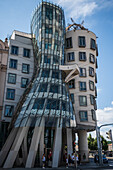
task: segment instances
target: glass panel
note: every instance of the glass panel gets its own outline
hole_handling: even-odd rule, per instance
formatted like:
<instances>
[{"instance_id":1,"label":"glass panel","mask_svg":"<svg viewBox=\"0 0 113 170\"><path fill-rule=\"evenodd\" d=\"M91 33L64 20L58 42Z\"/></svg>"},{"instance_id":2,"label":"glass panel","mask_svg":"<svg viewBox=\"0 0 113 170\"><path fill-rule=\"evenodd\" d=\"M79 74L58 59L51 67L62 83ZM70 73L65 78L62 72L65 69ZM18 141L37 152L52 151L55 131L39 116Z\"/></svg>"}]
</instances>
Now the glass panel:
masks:
<instances>
[{"instance_id":1,"label":"glass panel","mask_svg":"<svg viewBox=\"0 0 113 170\"><path fill-rule=\"evenodd\" d=\"M43 109L45 99L42 99L38 98L37 100L36 98L34 105L32 109L38 109L36 110L40 109Z\"/></svg>"}]
</instances>

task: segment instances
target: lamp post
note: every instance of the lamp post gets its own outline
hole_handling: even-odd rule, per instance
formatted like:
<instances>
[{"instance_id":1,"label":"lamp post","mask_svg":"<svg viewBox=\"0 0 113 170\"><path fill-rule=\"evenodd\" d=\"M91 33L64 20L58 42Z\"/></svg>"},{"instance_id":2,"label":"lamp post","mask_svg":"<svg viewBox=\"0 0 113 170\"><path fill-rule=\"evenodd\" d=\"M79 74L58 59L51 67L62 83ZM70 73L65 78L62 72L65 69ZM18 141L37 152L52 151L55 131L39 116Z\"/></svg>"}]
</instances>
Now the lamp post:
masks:
<instances>
[{"instance_id":1,"label":"lamp post","mask_svg":"<svg viewBox=\"0 0 113 170\"><path fill-rule=\"evenodd\" d=\"M102 146L100 132L100 128L105 126L109 126L113 125L113 123L108 124L104 124L98 127L96 122L96 127L97 141L98 150L99 160L99 165L103 165L102 152ZM113 142L113 141L112 140L112 142Z\"/></svg>"}]
</instances>

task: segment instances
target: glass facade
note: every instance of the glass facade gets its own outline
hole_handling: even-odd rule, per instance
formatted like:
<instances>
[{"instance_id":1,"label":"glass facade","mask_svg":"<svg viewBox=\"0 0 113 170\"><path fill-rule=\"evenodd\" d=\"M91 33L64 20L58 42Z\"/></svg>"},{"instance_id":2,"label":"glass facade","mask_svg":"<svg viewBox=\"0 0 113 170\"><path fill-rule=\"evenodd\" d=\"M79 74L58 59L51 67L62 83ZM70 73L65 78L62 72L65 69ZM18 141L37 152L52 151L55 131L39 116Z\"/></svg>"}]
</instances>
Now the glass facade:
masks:
<instances>
[{"instance_id":1,"label":"glass facade","mask_svg":"<svg viewBox=\"0 0 113 170\"><path fill-rule=\"evenodd\" d=\"M73 106L71 100L69 96L68 88L66 88L66 85L63 79L63 72L59 69L59 65L64 65L64 45L65 37L64 39L65 31L65 21L63 9L55 5L48 2L42 2L35 10L32 17L31 24L31 31L33 35L33 40L34 54L38 61L38 73L37 77L34 81L31 91L27 97L25 102L14 126L26 126L26 123L30 117L40 121L44 116L45 120L45 126L50 127L54 127L57 119L60 119L59 126L67 127L71 127L71 122L75 119L73 111Z\"/></svg>"}]
</instances>

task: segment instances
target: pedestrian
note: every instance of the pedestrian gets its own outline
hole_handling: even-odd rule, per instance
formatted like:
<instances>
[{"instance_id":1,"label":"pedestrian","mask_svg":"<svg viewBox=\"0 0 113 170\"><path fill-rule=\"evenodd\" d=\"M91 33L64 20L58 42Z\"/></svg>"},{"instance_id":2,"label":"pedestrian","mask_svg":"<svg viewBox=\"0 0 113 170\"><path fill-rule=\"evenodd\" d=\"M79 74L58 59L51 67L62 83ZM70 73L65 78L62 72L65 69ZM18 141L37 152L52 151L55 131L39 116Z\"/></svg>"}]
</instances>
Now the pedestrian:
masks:
<instances>
[{"instance_id":1,"label":"pedestrian","mask_svg":"<svg viewBox=\"0 0 113 170\"><path fill-rule=\"evenodd\" d=\"M42 157L43 167L41 168L45 168L46 158L44 153Z\"/></svg>"},{"instance_id":2,"label":"pedestrian","mask_svg":"<svg viewBox=\"0 0 113 170\"><path fill-rule=\"evenodd\" d=\"M68 157L68 161L69 165L73 162L71 162L71 157L69 153Z\"/></svg>"},{"instance_id":3,"label":"pedestrian","mask_svg":"<svg viewBox=\"0 0 113 170\"><path fill-rule=\"evenodd\" d=\"M75 165L75 158L74 153L72 153L71 160L73 165Z\"/></svg>"},{"instance_id":4,"label":"pedestrian","mask_svg":"<svg viewBox=\"0 0 113 170\"><path fill-rule=\"evenodd\" d=\"M66 168L68 168L68 157L66 157Z\"/></svg>"}]
</instances>

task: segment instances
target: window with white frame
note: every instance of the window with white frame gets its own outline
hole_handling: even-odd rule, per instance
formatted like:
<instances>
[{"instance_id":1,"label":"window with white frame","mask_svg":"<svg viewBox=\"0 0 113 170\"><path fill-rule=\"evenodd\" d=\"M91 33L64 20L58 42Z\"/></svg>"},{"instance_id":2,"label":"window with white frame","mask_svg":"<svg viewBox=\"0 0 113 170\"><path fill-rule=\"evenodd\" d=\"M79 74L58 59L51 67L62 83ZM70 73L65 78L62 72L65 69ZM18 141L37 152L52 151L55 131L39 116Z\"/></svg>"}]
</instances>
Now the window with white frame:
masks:
<instances>
[{"instance_id":1,"label":"window with white frame","mask_svg":"<svg viewBox=\"0 0 113 170\"><path fill-rule=\"evenodd\" d=\"M89 76L94 77L95 73L94 72L94 68L90 67L89 68Z\"/></svg>"},{"instance_id":2,"label":"window with white frame","mask_svg":"<svg viewBox=\"0 0 113 170\"><path fill-rule=\"evenodd\" d=\"M89 81L89 89L93 91L94 91L94 82L93 81Z\"/></svg>"},{"instance_id":3,"label":"window with white frame","mask_svg":"<svg viewBox=\"0 0 113 170\"><path fill-rule=\"evenodd\" d=\"M79 60L82 61L86 61L86 52L79 52Z\"/></svg>"},{"instance_id":4,"label":"window with white frame","mask_svg":"<svg viewBox=\"0 0 113 170\"><path fill-rule=\"evenodd\" d=\"M82 77L86 77L86 68L79 68L80 71L79 76Z\"/></svg>"},{"instance_id":5,"label":"window with white frame","mask_svg":"<svg viewBox=\"0 0 113 170\"><path fill-rule=\"evenodd\" d=\"M87 106L87 96L79 96L79 105L82 106Z\"/></svg>"},{"instance_id":6,"label":"window with white frame","mask_svg":"<svg viewBox=\"0 0 113 170\"><path fill-rule=\"evenodd\" d=\"M11 46L11 54L16 55L18 55L18 47L16 46Z\"/></svg>"},{"instance_id":7,"label":"window with white frame","mask_svg":"<svg viewBox=\"0 0 113 170\"><path fill-rule=\"evenodd\" d=\"M90 95L90 101L91 105L94 105L95 101L95 99L93 95Z\"/></svg>"},{"instance_id":8,"label":"window with white frame","mask_svg":"<svg viewBox=\"0 0 113 170\"><path fill-rule=\"evenodd\" d=\"M96 117L95 110L91 109L93 110L91 110L92 120L96 121Z\"/></svg>"},{"instance_id":9,"label":"window with white frame","mask_svg":"<svg viewBox=\"0 0 113 170\"><path fill-rule=\"evenodd\" d=\"M23 63L22 66L22 73L30 74L29 73L30 65L28 64Z\"/></svg>"},{"instance_id":10,"label":"window with white frame","mask_svg":"<svg viewBox=\"0 0 113 170\"><path fill-rule=\"evenodd\" d=\"M90 63L95 63L95 56L94 55L90 53L89 55L89 59Z\"/></svg>"},{"instance_id":11,"label":"window with white frame","mask_svg":"<svg viewBox=\"0 0 113 170\"><path fill-rule=\"evenodd\" d=\"M74 61L75 60L74 53L75 52L70 52L72 53L68 53L67 56L67 61L69 62L70 61Z\"/></svg>"},{"instance_id":12,"label":"window with white frame","mask_svg":"<svg viewBox=\"0 0 113 170\"><path fill-rule=\"evenodd\" d=\"M10 73L8 73L8 83L15 84L16 84L16 74Z\"/></svg>"},{"instance_id":13,"label":"window with white frame","mask_svg":"<svg viewBox=\"0 0 113 170\"><path fill-rule=\"evenodd\" d=\"M14 106L12 105L5 105L5 117L12 117L14 110Z\"/></svg>"},{"instance_id":14,"label":"window with white frame","mask_svg":"<svg viewBox=\"0 0 113 170\"><path fill-rule=\"evenodd\" d=\"M95 50L96 48L96 44L95 40L91 38L91 49Z\"/></svg>"},{"instance_id":15,"label":"window with white frame","mask_svg":"<svg viewBox=\"0 0 113 170\"><path fill-rule=\"evenodd\" d=\"M7 88L6 99L13 100L15 99L15 89L11 89Z\"/></svg>"},{"instance_id":16,"label":"window with white frame","mask_svg":"<svg viewBox=\"0 0 113 170\"><path fill-rule=\"evenodd\" d=\"M29 80L28 78L23 78L22 76L21 81L21 86L22 88L26 88L28 84Z\"/></svg>"},{"instance_id":17,"label":"window with white frame","mask_svg":"<svg viewBox=\"0 0 113 170\"><path fill-rule=\"evenodd\" d=\"M28 49L24 48L23 52L23 56L29 58L30 56L30 49Z\"/></svg>"},{"instance_id":18,"label":"window with white frame","mask_svg":"<svg viewBox=\"0 0 113 170\"><path fill-rule=\"evenodd\" d=\"M88 121L87 111L79 111L80 122L81 121Z\"/></svg>"},{"instance_id":19,"label":"window with white frame","mask_svg":"<svg viewBox=\"0 0 113 170\"><path fill-rule=\"evenodd\" d=\"M86 91L86 82L79 82L79 90L82 91Z\"/></svg>"},{"instance_id":20,"label":"window with white frame","mask_svg":"<svg viewBox=\"0 0 113 170\"><path fill-rule=\"evenodd\" d=\"M79 47L85 47L86 45L85 38L86 37L82 36L77 37L79 38Z\"/></svg>"}]
</instances>

